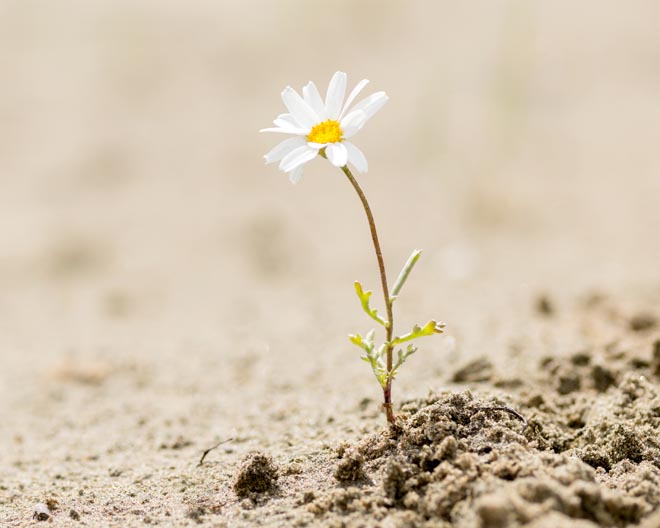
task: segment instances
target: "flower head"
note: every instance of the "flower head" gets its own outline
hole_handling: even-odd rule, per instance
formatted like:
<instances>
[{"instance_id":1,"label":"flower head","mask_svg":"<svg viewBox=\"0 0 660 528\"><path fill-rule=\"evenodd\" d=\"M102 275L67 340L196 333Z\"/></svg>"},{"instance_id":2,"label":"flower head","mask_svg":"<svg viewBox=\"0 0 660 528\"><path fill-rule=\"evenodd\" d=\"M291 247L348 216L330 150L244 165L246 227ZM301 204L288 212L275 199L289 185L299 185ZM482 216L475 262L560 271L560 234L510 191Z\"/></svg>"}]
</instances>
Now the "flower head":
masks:
<instances>
[{"instance_id":1,"label":"flower head","mask_svg":"<svg viewBox=\"0 0 660 528\"><path fill-rule=\"evenodd\" d=\"M304 165L322 152L334 166L343 167L349 162L360 172L367 172L368 164L363 153L352 143L347 140L357 133L372 116L387 102L388 98L385 92L377 92L351 107L352 103L369 81L365 79L359 82L344 102L347 82L347 74L343 72L336 72L330 81L324 102L314 82L310 81L302 90L302 98L292 87L286 87L281 94L283 101L289 112L278 116L274 121L275 127L262 129L261 132L274 132L288 134L294 136L280 143L264 156L266 163L280 162L278 168L288 173L291 181L296 184L301 178Z\"/></svg>"}]
</instances>

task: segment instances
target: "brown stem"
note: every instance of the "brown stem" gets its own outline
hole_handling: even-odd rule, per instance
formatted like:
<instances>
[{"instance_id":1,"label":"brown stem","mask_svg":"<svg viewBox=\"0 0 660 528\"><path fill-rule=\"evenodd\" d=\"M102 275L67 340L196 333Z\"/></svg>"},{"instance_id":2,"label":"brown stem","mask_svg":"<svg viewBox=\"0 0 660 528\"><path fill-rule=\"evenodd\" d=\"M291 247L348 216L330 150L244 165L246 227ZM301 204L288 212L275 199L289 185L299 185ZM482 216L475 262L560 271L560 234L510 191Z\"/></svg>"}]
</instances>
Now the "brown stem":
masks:
<instances>
[{"instance_id":1,"label":"brown stem","mask_svg":"<svg viewBox=\"0 0 660 528\"><path fill-rule=\"evenodd\" d=\"M383 407L390 425L395 425L395 419L392 408L391 391L392 379L390 375L392 370L392 357L393 347L391 343L393 334L393 324L392 303L389 292L384 262L373 215L365 195L355 178L347 165L340 168L348 178L359 197L366 213L378 263L382 289L387 315L386 339L387 345L386 351L387 373L387 378L386 385L383 389L384 400Z\"/></svg>"}]
</instances>

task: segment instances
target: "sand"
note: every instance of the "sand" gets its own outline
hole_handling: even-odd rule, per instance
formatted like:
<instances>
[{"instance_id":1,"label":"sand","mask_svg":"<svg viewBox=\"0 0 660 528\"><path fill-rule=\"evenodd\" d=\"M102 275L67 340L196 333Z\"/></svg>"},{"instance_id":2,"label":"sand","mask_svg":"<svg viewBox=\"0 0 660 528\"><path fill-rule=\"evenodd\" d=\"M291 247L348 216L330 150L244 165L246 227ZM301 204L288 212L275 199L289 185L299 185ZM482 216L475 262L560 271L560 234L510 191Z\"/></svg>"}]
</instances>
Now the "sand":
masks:
<instances>
[{"instance_id":1,"label":"sand","mask_svg":"<svg viewBox=\"0 0 660 528\"><path fill-rule=\"evenodd\" d=\"M660 163L656 154L660 117L658 6L587 1L579 13L573 3L478 2L472 5L443 2L219 2L75 1L52 3L21 1L0 4L0 482L0 526L137 526L530 527L660 526L660 243ZM390 430L381 411L379 386L346 335L371 329L354 295L354 279L375 290L379 279L361 204L340 172L315 159L297 187L260 158L278 139L255 133L280 112L279 90L315 79L322 86L339 67L348 71L350 84L365 76L391 96L388 104L355 139L367 154L371 170L359 178L372 205L391 279L415 247L425 251L396 304L395 325L401 331L432 318L447 322L445 335L424 338L393 384L398 427Z\"/></svg>"}]
</instances>

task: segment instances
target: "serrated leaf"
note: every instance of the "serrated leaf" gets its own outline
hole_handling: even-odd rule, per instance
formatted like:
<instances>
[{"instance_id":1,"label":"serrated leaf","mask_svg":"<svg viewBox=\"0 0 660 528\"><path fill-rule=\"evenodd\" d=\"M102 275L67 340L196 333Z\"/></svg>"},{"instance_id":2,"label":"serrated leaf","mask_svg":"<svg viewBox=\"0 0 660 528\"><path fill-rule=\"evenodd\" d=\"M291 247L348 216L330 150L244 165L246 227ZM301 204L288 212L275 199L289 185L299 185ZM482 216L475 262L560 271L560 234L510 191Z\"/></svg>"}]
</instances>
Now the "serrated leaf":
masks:
<instances>
[{"instance_id":1,"label":"serrated leaf","mask_svg":"<svg viewBox=\"0 0 660 528\"><path fill-rule=\"evenodd\" d=\"M363 287L359 281L355 281L354 285L356 293L360 301L362 307L366 314L377 322L383 326L387 328L388 324L383 318L378 315L377 310L370 307L370 298L373 292L371 291L364 291Z\"/></svg>"},{"instance_id":2,"label":"serrated leaf","mask_svg":"<svg viewBox=\"0 0 660 528\"><path fill-rule=\"evenodd\" d=\"M354 344L360 347L363 347L364 341L361 335L357 334L358 335L350 335L348 336L350 341Z\"/></svg>"},{"instance_id":3,"label":"serrated leaf","mask_svg":"<svg viewBox=\"0 0 660 528\"><path fill-rule=\"evenodd\" d=\"M359 334L355 335L349 335L349 340L354 344L364 350L369 355L373 353L373 342L369 342L369 340L363 337Z\"/></svg>"},{"instance_id":4,"label":"serrated leaf","mask_svg":"<svg viewBox=\"0 0 660 528\"><path fill-rule=\"evenodd\" d=\"M348 336L350 341L354 344L362 349L366 352L368 358L376 357L374 350L374 340L375 330L371 329L364 337L359 334L351 335Z\"/></svg>"},{"instance_id":5,"label":"serrated leaf","mask_svg":"<svg viewBox=\"0 0 660 528\"><path fill-rule=\"evenodd\" d=\"M432 335L438 333L443 333L444 323L432 320L422 327L416 324L410 332L401 336L397 337L392 340L392 345L396 345L408 341L422 337Z\"/></svg>"},{"instance_id":6,"label":"serrated leaf","mask_svg":"<svg viewBox=\"0 0 660 528\"><path fill-rule=\"evenodd\" d=\"M396 373L398 369L407 359L407 358L418 350L416 347L411 344L409 344L405 352L400 349L397 352L397 360L392 370L392 379Z\"/></svg>"},{"instance_id":7,"label":"serrated leaf","mask_svg":"<svg viewBox=\"0 0 660 528\"><path fill-rule=\"evenodd\" d=\"M407 347L407 349L405 355L405 359L416 352L418 349L414 345L410 344Z\"/></svg>"},{"instance_id":8,"label":"serrated leaf","mask_svg":"<svg viewBox=\"0 0 660 528\"><path fill-rule=\"evenodd\" d=\"M373 369L375 376L383 388L386 386L388 377L387 373L384 369L380 368L375 368Z\"/></svg>"}]
</instances>

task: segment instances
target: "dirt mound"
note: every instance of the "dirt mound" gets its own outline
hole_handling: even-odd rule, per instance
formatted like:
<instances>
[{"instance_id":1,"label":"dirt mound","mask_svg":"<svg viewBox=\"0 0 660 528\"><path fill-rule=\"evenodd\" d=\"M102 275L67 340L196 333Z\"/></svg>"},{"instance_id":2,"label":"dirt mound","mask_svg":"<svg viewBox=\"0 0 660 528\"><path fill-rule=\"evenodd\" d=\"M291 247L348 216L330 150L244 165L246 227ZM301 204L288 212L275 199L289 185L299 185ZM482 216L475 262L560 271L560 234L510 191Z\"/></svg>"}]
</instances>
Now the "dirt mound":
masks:
<instances>
[{"instance_id":1,"label":"dirt mound","mask_svg":"<svg viewBox=\"0 0 660 528\"><path fill-rule=\"evenodd\" d=\"M342 447L340 455L364 460L364 470L371 483L329 490L304 507L326 525L365 526L365 517L374 525L387 522L394 526L473 526L478 527L579 525L578 521L588 521L603 526L624 526L637 523L660 504L660 462L655 434L660 421L658 392L649 382L635 374L629 374L606 394L596 392L572 404L582 419L579 423L571 417L573 412L553 414L554 407L546 405L543 411L520 402L513 403L529 417L527 425L511 414L497 409L505 404L499 400L475 398L470 392L448 394L407 403L402 409L408 415L397 434L375 434L348 448ZM342 457L338 466L346 465Z\"/></svg>"},{"instance_id":2,"label":"dirt mound","mask_svg":"<svg viewBox=\"0 0 660 528\"><path fill-rule=\"evenodd\" d=\"M256 452L247 455L243 460L235 477L233 488L238 496L244 497L265 492L270 490L275 487L278 476L278 470L271 457L262 453Z\"/></svg>"}]
</instances>

